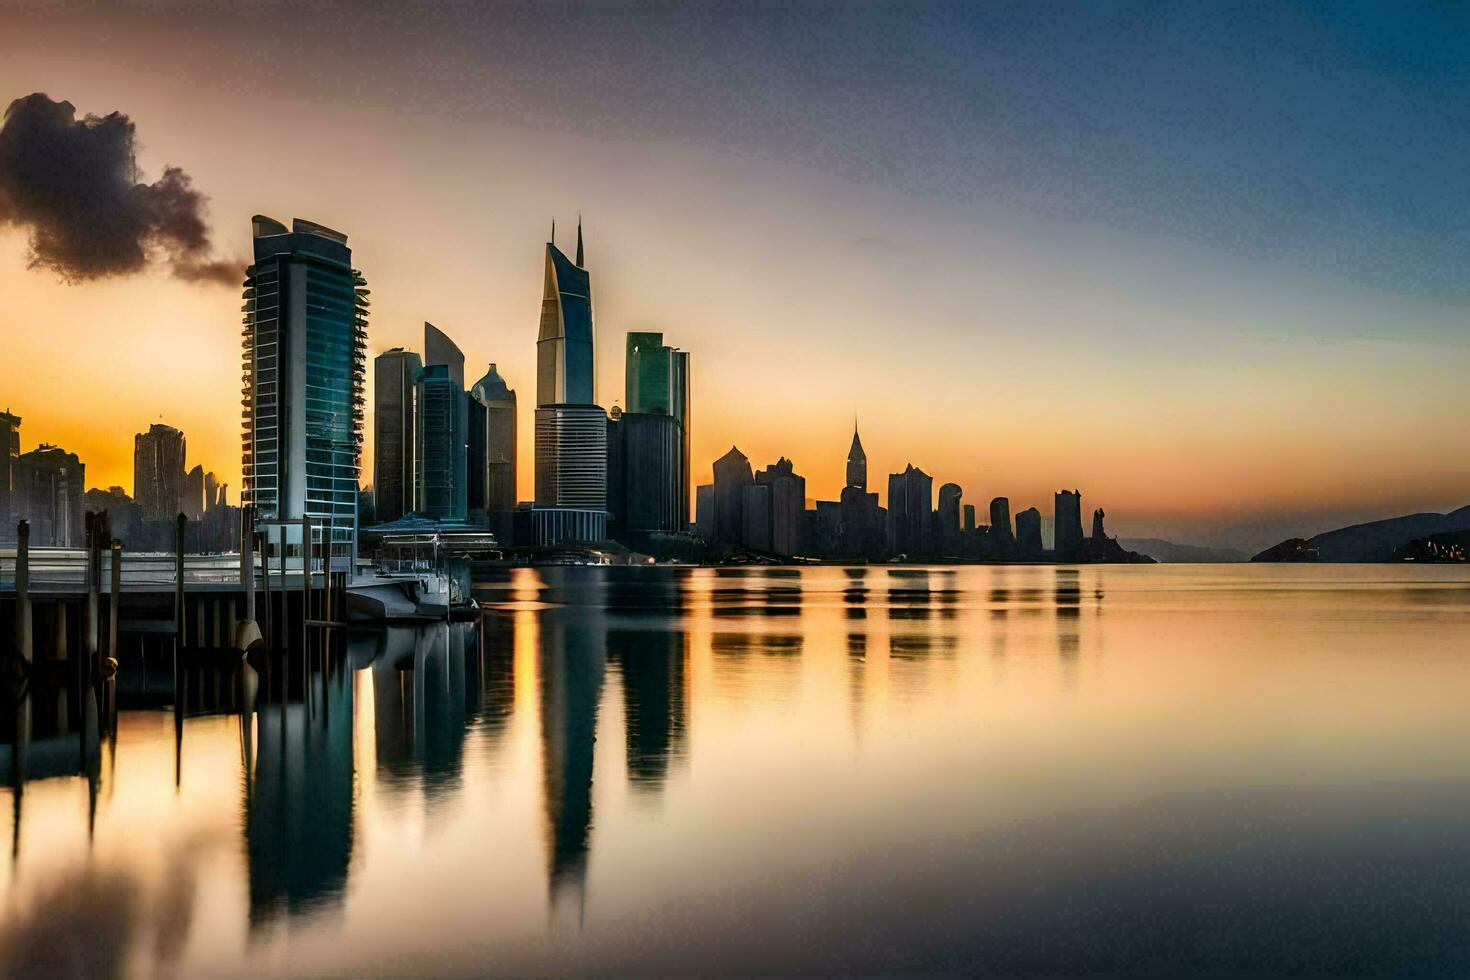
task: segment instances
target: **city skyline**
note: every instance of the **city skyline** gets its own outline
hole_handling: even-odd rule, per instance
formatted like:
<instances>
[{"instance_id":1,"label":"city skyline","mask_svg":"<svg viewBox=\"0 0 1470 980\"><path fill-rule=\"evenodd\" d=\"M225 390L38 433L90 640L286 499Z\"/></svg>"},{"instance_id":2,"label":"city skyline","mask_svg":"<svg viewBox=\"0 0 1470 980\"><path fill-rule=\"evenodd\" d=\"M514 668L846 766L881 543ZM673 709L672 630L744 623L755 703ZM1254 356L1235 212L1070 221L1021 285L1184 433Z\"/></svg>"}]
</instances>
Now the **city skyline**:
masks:
<instances>
[{"instance_id":1,"label":"city skyline","mask_svg":"<svg viewBox=\"0 0 1470 980\"><path fill-rule=\"evenodd\" d=\"M307 214L353 235L354 255L375 286L370 354L415 344L424 318L449 325L471 363L496 362L511 387L532 392L535 359L523 339L538 270L524 243L541 238L554 211L570 229L577 206L597 229L598 317L614 345L628 331L662 331L699 355L692 483L708 482L711 461L736 443L755 460L793 459L814 498L836 498L845 461L830 448L858 409L875 475L913 463L980 500L1005 494L1018 511L1069 485L1110 502L1113 531L1248 546L1368 518L1462 505L1470 495L1463 436L1439 421L1465 410L1462 294L1453 283L1463 248L1444 232L1463 205L1408 186L1392 138L1379 141L1351 179L1359 210L1299 192L1320 165L1344 180L1344 156L1311 152L1401 129L1406 115L1442 122L1414 138L1450 141L1414 159L1453 159L1459 112L1446 78L1458 52L1454 22L1388 31L1371 15L1330 27L1286 10L1259 14L1280 39L1259 52L1297 102L1280 108L1263 85L1231 87L1221 61L1251 33L1238 17L1218 12L1214 44L1186 39L1201 80L1245 125L1224 165L1190 155L1205 97L1146 87L1177 62L1139 67L1123 83L1176 126L1144 126L1145 147L1090 141L1098 174L1058 157L1052 128L1024 136L1022 122L1075 118L1059 69L1028 67L1035 101L1024 118L1001 56L982 43L973 68L916 75L895 99L936 95L918 119L956 110L984 77L1010 96L942 137L930 162L896 148L909 127L873 85L855 79L850 104L812 98L809 118L780 115L772 89L758 89L751 110L770 127L711 124L672 104L640 108L606 95L491 72L448 94L433 86L402 100L352 70L367 94L356 98L331 79L313 105L278 99L295 78L279 57L253 66L231 60L279 41L267 26L183 16L174 25L140 11L126 26L66 13L15 16L0 50L1 99L42 91L87 113L126 112L136 123L145 180L179 164L207 197L217 257L230 261L249 250L243 219L254 212ZM85 459L94 486L131 485L130 436L158 419L184 430L230 488L242 487L231 415L238 365L227 349L238 328L232 287L180 280L164 268L72 286L27 265L24 228L0 227L0 327L12 350L0 379L11 410L27 418L26 444L55 443ZM280 122L303 126L362 162L350 172L303 156L263 186L253 136ZM1128 50L1127 22L1092 12L1044 39L1067 49L1090 30ZM534 32L523 10L508 8L470 24L450 63L490 48L497 15ZM855 21L883 16L862 6L819 31L810 57L830 67ZM601 403L622 406L622 360L609 348L595 365ZM519 500L532 497L532 411L519 417ZM677 44L707 37L720 18L700 9L674 24ZM123 70L144 40L168 57L147 77ZM967 39L1003 14L957 12L951 26ZM57 394L108 390L112 433L85 401ZM376 155L367 148L387 126L414 152ZM1411 41L1428 45L1416 77L1391 57ZM204 50L241 70L234 76L192 71ZM714 79L694 79L693 103L723 106ZM1044 31L1022 11L1003 11L1020 38ZM939 14L893 26L906 34L937 34ZM1068 195L1023 174L1077 175ZM780 45L750 58L789 70L791 53ZM1372 83L1413 104L1410 114L1381 94L1357 98ZM379 29L359 26L356 43L378 51ZM574 24L566 43L586 54L587 28ZM1320 58L1321 73L1305 68L1290 43ZM1166 17L1147 33L1175 36L1180 26ZM262 44L226 43L232 26ZM809 293L811 274L842 287ZM501 93L488 109L471 108L486 90ZM59 347L55 324L66 324L74 342ZM1130 112L1106 100L1104 117ZM407 70L390 58L383 77Z\"/></svg>"}]
</instances>

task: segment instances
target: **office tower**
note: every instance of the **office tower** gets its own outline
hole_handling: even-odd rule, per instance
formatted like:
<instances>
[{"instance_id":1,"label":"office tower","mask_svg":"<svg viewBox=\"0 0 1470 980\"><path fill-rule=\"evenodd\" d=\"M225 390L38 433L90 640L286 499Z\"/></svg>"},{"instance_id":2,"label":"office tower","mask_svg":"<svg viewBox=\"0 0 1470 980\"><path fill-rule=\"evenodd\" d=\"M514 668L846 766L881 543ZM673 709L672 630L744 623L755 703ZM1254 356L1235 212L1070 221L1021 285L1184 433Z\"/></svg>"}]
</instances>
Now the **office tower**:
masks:
<instances>
[{"instance_id":1,"label":"office tower","mask_svg":"<svg viewBox=\"0 0 1470 980\"><path fill-rule=\"evenodd\" d=\"M1063 490L1055 493L1054 504L1054 551L1058 560L1066 561L1079 554L1083 544L1083 534L1081 520L1080 491L1075 490L1069 491Z\"/></svg>"},{"instance_id":2,"label":"office tower","mask_svg":"<svg viewBox=\"0 0 1470 980\"><path fill-rule=\"evenodd\" d=\"M434 520L460 522L466 521L465 488L463 480L466 436L464 431L465 409L463 389L453 379L449 366L442 364L424 366L418 373L416 388L417 447L418 469L415 493L421 515Z\"/></svg>"},{"instance_id":3,"label":"office tower","mask_svg":"<svg viewBox=\"0 0 1470 980\"><path fill-rule=\"evenodd\" d=\"M423 366L443 365L447 367L449 376L454 383L463 389L464 385L464 355L460 349L447 334L430 322L424 321L424 345Z\"/></svg>"},{"instance_id":4,"label":"office tower","mask_svg":"<svg viewBox=\"0 0 1470 980\"><path fill-rule=\"evenodd\" d=\"M784 457L754 475L756 484L770 486L769 550L776 554L789 557L802 553L806 489L805 479L794 472L794 466L789 459Z\"/></svg>"},{"instance_id":5,"label":"office tower","mask_svg":"<svg viewBox=\"0 0 1470 980\"><path fill-rule=\"evenodd\" d=\"M179 513L184 497L184 465L186 444L184 434L174 427L160 424L152 424L147 432L135 434L134 479L134 496L141 509L142 519L146 521L173 521Z\"/></svg>"},{"instance_id":6,"label":"office tower","mask_svg":"<svg viewBox=\"0 0 1470 980\"><path fill-rule=\"evenodd\" d=\"M697 486L696 492L695 523L695 534L708 543L715 542L716 516L717 508L714 483Z\"/></svg>"},{"instance_id":7,"label":"office tower","mask_svg":"<svg viewBox=\"0 0 1470 980\"><path fill-rule=\"evenodd\" d=\"M1015 556L1017 549L1016 541L1012 529L1009 500L1005 497L994 497L990 503L990 528L985 541L986 555L993 558L1009 558Z\"/></svg>"},{"instance_id":8,"label":"office tower","mask_svg":"<svg viewBox=\"0 0 1470 980\"><path fill-rule=\"evenodd\" d=\"M772 486L757 483L743 486L740 493L741 511L740 542L742 546L753 551L768 552L773 551L772 526Z\"/></svg>"},{"instance_id":9,"label":"office tower","mask_svg":"<svg viewBox=\"0 0 1470 980\"><path fill-rule=\"evenodd\" d=\"M42 444L30 452L18 455L13 462L14 504L17 519L30 521L30 544L34 547L81 547L84 543L85 468L76 455L53 445Z\"/></svg>"},{"instance_id":10,"label":"office tower","mask_svg":"<svg viewBox=\"0 0 1470 980\"><path fill-rule=\"evenodd\" d=\"M609 423L608 466L609 510L621 533L682 532L687 524L680 484L683 462L682 450L683 432L678 420L671 415L623 412L615 414L615 419Z\"/></svg>"},{"instance_id":11,"label":"office tower","mask_svg":"<svg viewBox=\"0 0 1470 980\"><path fill-rule=\"evenodd\" d=\"M105 490L97 488L87 490L84 495L84 511L106 513L111 536L127 547L136 545L141 521L141 507L119 486L113 486Z\"/></svg>"},{"instance_id":12,"label":"office tower","mask_svg":"<svg viewBox=\"0 0 1470 980\"><path fill-rule=\"evenodd\" d=\"M1094 510L1092 527L1091 540L1096 544L1100 545L1107 541L1107 537L1104 526L1105 512L1101 507Z\"/></svg>"},{"instance_id":13,"label":"office tower","mask_svg":"<svg viewBox=\"0 0 1470 980\"><path fill-rule=\"evenodd\" d=\"M1017 557L1029 560L1034 560L1041 557L1043 553L1041 522L1041 514L1037 508L1033 507L1015 514L1015 552Z\"/></svg>"},{"instance_id":14,"label":"office tower","mask_svg":"<svg viewBox=\"0 0 1470 980\"><path fill-rule=\"evenodd\" d=\"M962 529L967 535L973 533L976 528L976 512L974 504L963 504L963 512Z\"/></svg>"},{"instance_id":15,"label":"office tower","mask_svg":"<svg viewBox=\"0 0 1470 980\"><path fill-rule=\"evenodd\" d=\"M932 477L908 463L903 473L890 475L888 511L889 545L893 554L906 556L910 559L930 557L934 553L932 507Z\"/></svg>"},{"instance_id":16,"label":"office tower","mask_svg":"<svg viewBox=\"0 0 1470 980\"><path fill-rule=\"evenodd\" d=\"M14 465L19 453L19 430L22 418L7 412L0 412L0 541L14 542L17 519L14 498Z\"/></svg>"},{"instance_id":17,"label":"office tower","mask_svg":"<svg viewBox=\"0 0 1470 980\"><path fill-rule=\"evenodd\" d=\"M351 570L355 565L361 438L368 315L366 282L352 264L346 235L298 217L290 228L259 214L252 221L254 262L247 271L244 320L243 505L254 505L259 520L291 521L306 517L318 525L332 523L331 550L336 567ZM284 544L289 555L303 555L300 530L266 527L273 548Z\"/></svg>"},{"instance_id":18,"label":"office tower","mask_svg":"<svg viewBox=\"0 0 1470 980\"><path fill-rule=\"evenodd\" d=\"M205 474L203 479L204 489L204 510L206 514L214 510L222 504L221 493L222 488L217 476L212 470Z\"/></svg>"},{"instance_id":19,"label":"office tower","mask_svg":"<svg viewBox=\"0 0 1470 980\"><path fill-rule=\"evenodd\" d=\"M379 355L374 360L375 395L373 484L376 522L390 523L417 509L415 490L417 479L417 462L416 451L417 425L415 401L417 374L423 366L419 355L398 346Z\"/></svg>"},{"instance_id":20,"label":"office tower","mask_svg":"<svg viewBox=\"0 0 1470 980\"><path fill-rule=\"evenodd\" d=\"M812 510L804 511L804 550L814 557L829 559L851 556L844 555L842 538L844 523L843 505L836 501L817 500Z\"/></svg>"},{"instance_id":21,"label":"office tower","mask_svg":"<svg viewBox=\"0 0 1470 980\"><path fill-rule=\"evenodd\" d=\"M712 543L739 545L742 541L743 508L742 495L743 489L753 484L752 470L747 457L732 445L731 450L713 464L714 482L714 523Z\"/></svg>"},{"instance_id":22,"label":"office tower","mask_svg":"<svg viewBox=\"0 0 1470 980\"><path fill-rule=\"evenodd\" d=\"M625 375L626 401L625 417L630 414L663 415L673 417L678 423L677 442L668 448L674 455L672 471L680 524L670 530L682 530L689 519L691 476L689 450L691 437L690 422L689 353L663 344L663 334L654 332L631 332L627 334ZM642 492L652 492L662 496L666 491L662 488L645 488Z\"/></svg>"},{"instance_id":23,"label":"office tower","mask_svg":"<svg viewBox=\"0 0 1470 980\"><path fill-rule=\"evenodd\" d=\"M946 483L939 488L936 516L937 525L935 536L935 544L944 557L957 557L959 553L961 520L961 511L962 488L954 483Z\"/></svg>"},{"instance_id":24,"label":"office tower","mask_svg":"<svg viewBox=\"0 0 1470 980\"><path fill-rule=\"evenodd\" d=\"M205 509L205 476L202 465L197 464L184 475L182 494L177 512L184 514L190 521L198 521L202 519Z\"/></svg>"},{"instance_id":25,"label":"office tower","mask_svg":"<svg viewBox=\"0 0 1470 980\"><path fill-rule=\"evenodd\" d=\"M607 512L607 414L596 405L593 364L593 319L589 276L585 268L580 223L575 265L553 242L546 243L543 300L537 346L537 405L535 413L535 503L532 516L538 545L552 545L565 541L599 541L606 538Z\"/></svg>"},{"instance_id":26,"label":"office tower","mask_svg":"<svg viewBox=\"0 0 1470 980\"><path fill-rule=\"evenodd\" d=\"M866 491L867 486L867 461L865 452L860 441L856 419L855 419L853 436L847 459L846 470L846 486Z\"/></svg>"},{"instance_id":27,"label":"office tower","mask_svg":"<svg viewBox=\"0 0 1470 980\"><path fill-rule=\"evenodd\" d=\"M474 464L469 473L470 511L484 510L490 525L503 543L511 541L510 516L515 509L517 498L517 395L498 373L496 364L491 363L486 374L469 391L471 460Z\"/></svg>"},{"instance_id":28,"label":"office tower","mask_svg":"<svg viewBox=\"0 0 1470 980\"><path fill-rule=\"evenodd\" d=\"M464 521L468 513L468 451L469 405L464 389L464 355L448 335L431 323L424 321L424 369L444 367L448 385L443 384L438 373L433 374L433 384L436 392L453 394L453 403L447 416L435 420L436 429L426 429L421 416L416 429L421 436L427 432L440 439L440 447L446 455L436 463L436 479L448 480L442 488L448 495L431 503L422 497L418 499L420 513L441 520ZM423 439L418 443L419 488L424 487ZM422 417L423 408L420 400L418 411ZM443 438L458 441L444 443ZM436 428L442 423L445 429Z\"/></svg>"}]
</instances>

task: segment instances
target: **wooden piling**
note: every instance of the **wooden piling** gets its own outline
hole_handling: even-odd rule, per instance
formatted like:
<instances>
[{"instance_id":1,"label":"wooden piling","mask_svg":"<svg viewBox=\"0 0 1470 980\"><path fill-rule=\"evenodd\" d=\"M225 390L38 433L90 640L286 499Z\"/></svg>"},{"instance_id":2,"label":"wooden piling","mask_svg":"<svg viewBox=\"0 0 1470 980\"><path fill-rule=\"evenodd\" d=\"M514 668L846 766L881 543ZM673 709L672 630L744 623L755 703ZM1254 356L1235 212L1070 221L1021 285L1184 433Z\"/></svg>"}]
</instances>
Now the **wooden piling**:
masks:
<instances>
[{"instance_id":1,"label":"wooden piling","mask_svg":"<svg viewBox=\"0 0 1470 980\"><path fill-rule=\"evenodd\" d=\"M16 648L24 663L33 662L32 647L31 609L29 594L29 542L30 530L28 521L22 519L17 526L16 581L16 612L15 617L16 639Z\"/></svg>"},{"instance_id":2,"label":"wooden piling","mask_svg":"<svg viewBox=\"0 0 1470 980\"><path fill-rule=\"evenodd\" d=\"M254 532L253 525L253 506L245 505L240 508L241 525L240 532L240 564L241 586L244 596L244 619L255 621L255 593L253 543Z\"/></svg>"}]
</instances>

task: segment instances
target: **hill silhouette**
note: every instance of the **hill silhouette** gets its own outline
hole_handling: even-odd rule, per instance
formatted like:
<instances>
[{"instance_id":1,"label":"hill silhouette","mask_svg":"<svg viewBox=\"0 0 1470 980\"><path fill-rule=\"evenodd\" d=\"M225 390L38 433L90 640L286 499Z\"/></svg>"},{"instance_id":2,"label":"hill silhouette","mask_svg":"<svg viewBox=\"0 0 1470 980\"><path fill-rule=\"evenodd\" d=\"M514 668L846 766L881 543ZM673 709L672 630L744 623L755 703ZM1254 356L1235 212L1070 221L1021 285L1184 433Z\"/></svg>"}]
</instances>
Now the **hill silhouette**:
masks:
<instances>
[{"instance_id":1,"label":"hill silhouette","mask_svg":"<svg viewBox=\"0 0 1470 980\"><path fill-rule=\"evenodd\" d=\"M1358 524L1319 534L1301 543L1316 551L1315 561L1357 563L1394 561L1403 548L1412 541L1437 535L1470 530L1470 505L1447 513L1420 513ZM1253 561L1301 560L1302 546L1292 546L1297 539L1288 539L1256 555Z\"/></svg>"}]
</instances>

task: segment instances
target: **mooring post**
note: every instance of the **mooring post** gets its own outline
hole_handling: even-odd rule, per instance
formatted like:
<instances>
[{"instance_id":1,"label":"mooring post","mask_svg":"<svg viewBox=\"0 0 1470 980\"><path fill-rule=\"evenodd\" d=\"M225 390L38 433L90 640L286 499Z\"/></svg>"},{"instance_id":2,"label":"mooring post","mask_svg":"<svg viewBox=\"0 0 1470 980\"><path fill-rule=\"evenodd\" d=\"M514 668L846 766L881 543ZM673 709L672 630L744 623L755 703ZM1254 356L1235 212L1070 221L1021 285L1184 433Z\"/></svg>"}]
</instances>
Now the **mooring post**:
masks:
<instances>
[{"instance_id":1,"label":"mooring post","mask_svg":"<svg viewBox=\"0 0 1470 980\"><path fill-rule=\"evenodd\" d=\"M255 621L255 598L253 545L253 508L247 505L240 508L241 517L240 540L240 567L241 585L244 596L244 619Z\"/></svg>"},{"instance_id":2,"label":"mooring post","mask_svg":"<svg viewBox=\"0 0 1470 980\"><path fill-rule=\"evenodd\" d=\"M115 678L120 659L118 645L118 631L120 612L122 545L115 538L111 543L109 623L107 659L102 675L106 685L104 689L106 707L105 713L109 734L115 730Z\"/></svg>"},{"instance_id":3,"label":"mooring post","mask_svg":"<svg viewBox=\"0 0 1470 980\"><path fill-rule=\"evenodd\" d=\"M79 725L82 736L82 755L85 763L85 720L87 716L87 697L90 692L92 680L92 666L97 659L100 628L98 587L100 583L98 536L100 522L98 514L87 512L84 518L86 547L85 584L85 601L82 611L82 637L76 652L77 705Z\"/></svg>"},{"instance_id":4,"label":"mooring post","mask_svg":"<svg viewBox=\"0 0 1470 980\"><path fill-rule=\"evenodd\" d=\"M264 632L268 645L272 651L276 648L276 641L274 631L274 614L272 610L272 600L270 580L269 547L268 535L264 532L259 532L257 538L262 561L262 571L264 612L266 627Z\"/></svg>"},{"instance_id":5,"label":"mooring post","mask_svg":"<svg viewBox=\"0 0 1470 980\"><path fill-rule=\"evenodd\" d=\"M175 624L176 646L182 645L185 637L185 536L187 521L186 515L179 513L176 520L175 561Z\"/></svg>"},{"instance_id":6,"label":"mooring post","mask_svg":"<svg viewBox=\"0 0 1470 980\"><path fill-rule=\"evenodd\" d=\"M22 519L17 526L16 579L16 614L15 618L16 636L16 649L23 661L29 664L32 660L32 632L30 620L29 575L29 558L28 553L30 530L28 521Z\"/></svg>"}]
</instances>

